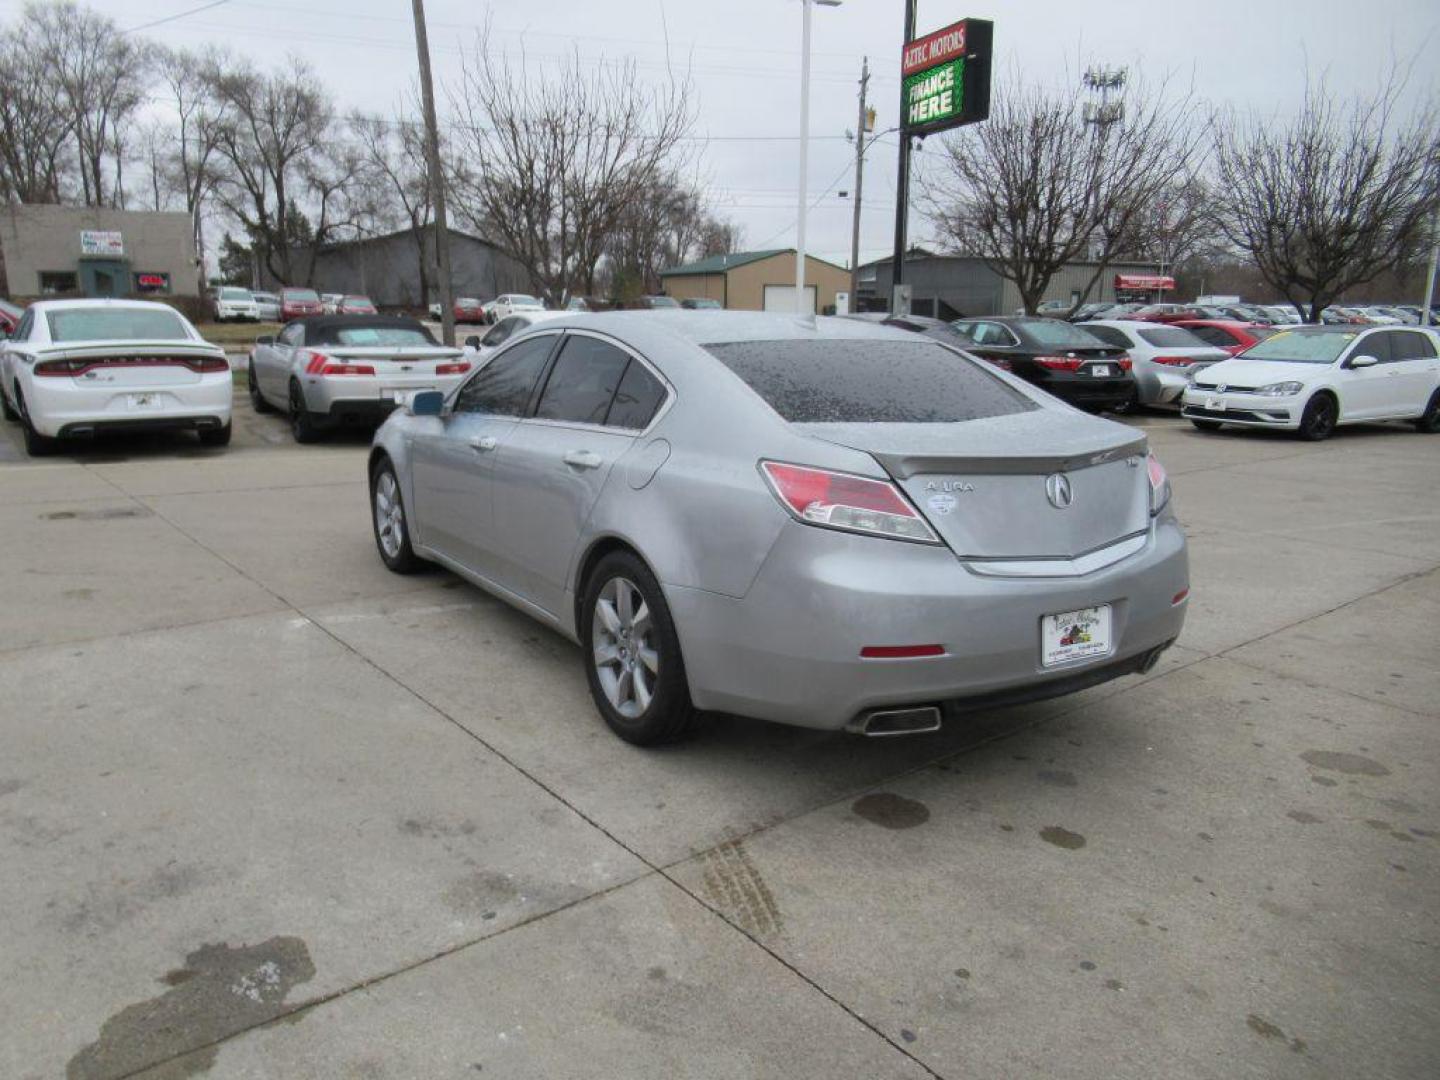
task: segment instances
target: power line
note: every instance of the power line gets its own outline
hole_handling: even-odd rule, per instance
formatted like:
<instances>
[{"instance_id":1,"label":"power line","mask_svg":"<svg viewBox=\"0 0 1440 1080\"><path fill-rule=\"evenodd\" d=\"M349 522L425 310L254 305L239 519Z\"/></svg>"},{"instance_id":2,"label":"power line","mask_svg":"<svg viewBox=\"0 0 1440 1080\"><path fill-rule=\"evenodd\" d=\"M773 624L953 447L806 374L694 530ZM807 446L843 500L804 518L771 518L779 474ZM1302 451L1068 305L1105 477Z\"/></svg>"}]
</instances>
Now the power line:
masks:
<instances>
[{"instance_id":1,"label":"power line","mask_svg":"<svg viewBox=\"0 0 1440 1080\"><path fill-rule=\"evenodd\" d=\"M181 19L206 11L230 2L230 0L210 0L212 1L195 8L158 19L151 22L121 30L120 33L127 34L145 30Z\"/></svg>"}]
</instances>

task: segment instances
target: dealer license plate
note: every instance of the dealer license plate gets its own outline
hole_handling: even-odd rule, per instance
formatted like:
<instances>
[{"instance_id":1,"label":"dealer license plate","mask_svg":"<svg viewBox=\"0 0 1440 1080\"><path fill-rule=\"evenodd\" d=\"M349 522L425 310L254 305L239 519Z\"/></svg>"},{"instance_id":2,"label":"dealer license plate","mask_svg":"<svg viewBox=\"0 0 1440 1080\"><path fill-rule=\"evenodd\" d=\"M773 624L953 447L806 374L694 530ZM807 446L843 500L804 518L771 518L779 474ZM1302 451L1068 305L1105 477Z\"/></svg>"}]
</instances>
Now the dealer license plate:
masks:
<instances>
[{"instance_id":1,"label":"dealer license plate","mask_svg":"<svg viewBox=\"0 0 1440 1080\"><path fill-rule=\"evenodd\" d=\"M380 397L382 401L396 401L400 400L402 395L407 395L428 388L421 386L408 386L404 387L383 388L380 392Z\"/></svg>"},{"instance_id":2,"label":"dealer license plate","mask_svg":"<svg viewBox=\"0 0 1440 1080\"><path fill-rule=\"evenodd\" d=\"M1225 407L1225 402L1223 398L1215 397L1207 397L1205 400L1205 408L1209 411L1224 411Z\"/></svg>"},{"instance_id":3,"label":"dealer license plate","mask_svg":"<svg viewBox=\"0 0 1440 1080\"><path fill-rule=\"evenodd\" d=\"M1041 617L1042 665L1047 667L1075 660L1108 655L1112 648L1112 607L1107 604Z\"/></svg>"},{"instance_id":4,"label":"dealer license plate","mask_svg":"<svg viewBox=\"0 0 1440 1080\"><path fill-rule=\"evenodd\" d=\"M1111 375L1113 369L1108 365L1093 365L1090 369L1091 375L1097 377L1107 377Z\"/></svg>"},{"instance_id":5,"label":"dealer license plate","mask_svg":"<svg viewBox=\"0 0 1440 1080\"><path fill-rule=\"evenodd\" d=\"M129 408L140 409L158 407L161 403L161 395L157 393L137 393L128 395Z\"/></svg>"}]
</instances>

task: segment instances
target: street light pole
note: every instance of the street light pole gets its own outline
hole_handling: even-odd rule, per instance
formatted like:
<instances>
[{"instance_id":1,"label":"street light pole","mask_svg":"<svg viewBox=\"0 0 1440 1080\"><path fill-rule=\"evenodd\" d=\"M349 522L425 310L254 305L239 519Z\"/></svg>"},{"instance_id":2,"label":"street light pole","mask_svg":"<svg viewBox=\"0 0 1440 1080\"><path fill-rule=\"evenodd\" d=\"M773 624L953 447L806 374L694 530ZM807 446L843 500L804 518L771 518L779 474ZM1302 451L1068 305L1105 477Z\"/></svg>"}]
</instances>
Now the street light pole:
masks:
<instances>
[{"instance_id":1,"label":"street light pole","mask_svg":"<svg viewBox=\"0 0 1440 1080\"><path fill-rule=\"evenodd\" d=\"M864 154L866 149L865 140L867 124L867 100L866 96L869 76L868 56L863 59L859 96L859 107L856 134L856 157L851 256L850 311L857 310L859 276L858 263L862 202Z\"/></svg>"},{"instance_id":2,"label":"street light pole","mask_svg":"<svg viewBox=\"0 0 1440 1080\"><path fill-rule=\"evenodd\" d=\"M441 310L442 342L451 347L456 343L444 177L441 171L436 117L428 41L422 0L412 0L412 4L426 132L426 152L430 187L435 210L434 237L440 280L439 286Z\"/></svg>"},{"instance_id":3,"label":"street light pole","mask_svg":"<svg viewBox=\"0 0 1440 1080\"><path fill-rule=\"evenodd\" d=\"M802 38L798 204L796 255L796 314L801 315L817 313L806 311L806 222L808 206L808 168L809 98L811 43L811 3L831 7L839 7L842 0L802 0Z\"/></svg>"},{"instance_id":4,"label":"street light pole","mask_svg":"<svg viewBox=\"0 0 1440 1080\"><path fill-rule=\"evenodd\" d=\"M1420 325L1425 326L1434 325L1435 321L1431 315L1438 263L1440 265L1440 204L1431 212L1431 229L1433 245L1427 273L1425 291L1421 309Z\"/></svg>"}]
</instances>

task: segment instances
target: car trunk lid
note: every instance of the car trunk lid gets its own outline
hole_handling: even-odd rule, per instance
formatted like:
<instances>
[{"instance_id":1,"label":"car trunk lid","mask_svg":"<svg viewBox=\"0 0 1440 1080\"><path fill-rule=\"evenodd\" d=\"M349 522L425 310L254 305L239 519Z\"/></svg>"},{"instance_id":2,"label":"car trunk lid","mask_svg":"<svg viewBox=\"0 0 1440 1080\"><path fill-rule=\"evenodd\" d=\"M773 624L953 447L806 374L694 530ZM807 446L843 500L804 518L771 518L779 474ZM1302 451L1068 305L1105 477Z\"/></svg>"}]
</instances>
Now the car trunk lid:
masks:
<instances>
[{"instance_id":1,"label":"car trunk lid","mask_svg":"<svg viewBox=\"0 0 1440 1080\"><path fill-rule=\"evenodd\" d=\"M1090 417L1046 409L1022 414L950 424L808 424L796 426L814 437L867 452L889 473L945 542L963 559L1074 559L1145 531L1149 522L1149 497L1145 438L1124 427Z\"/></svg>"},{"instance_id":2,"label":"car trunk lid","mask_svg":"<svg viewBox=\"0 0 1440 1080\"><path fill-rule=\"evenodd\" d=\"M200 381L202 362L215 367L217 362L229 368L222 353L213 346L197 342L139 342L138 341L90 342L47 350L37 358L35 374L42 377L68 378L74 385L93 388L99 386L118 389L190 385Z\"/></svg>"}]
</instances>

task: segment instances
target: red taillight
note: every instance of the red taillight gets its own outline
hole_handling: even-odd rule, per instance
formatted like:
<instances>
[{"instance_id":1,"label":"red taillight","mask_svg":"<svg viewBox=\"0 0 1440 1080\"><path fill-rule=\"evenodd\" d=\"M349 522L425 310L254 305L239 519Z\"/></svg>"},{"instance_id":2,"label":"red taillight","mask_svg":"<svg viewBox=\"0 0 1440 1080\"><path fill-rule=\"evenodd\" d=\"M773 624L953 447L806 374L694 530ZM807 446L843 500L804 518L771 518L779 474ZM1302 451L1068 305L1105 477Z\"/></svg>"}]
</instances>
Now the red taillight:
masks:
<instances>
[{"instance_id":1,"label":"red taillight","mask_svg":"<svg viewBox=\"0 0 1440 1080\"><path fill-rule=\"evenodd\" d=\"M456 362L458 363L438 364L435 370L436 376L464 374L469 371L471 366L468 362Z\"/></svg>"},{"instance_id":2,"label":"red taillight","mask_svg":"<svg viewBox=\"0 0 1440 1080\"><path fill-rule=\"evenodd\" d=\"M1178 605L1187 599L1190 591L1188 586L1175 595L1172 599L1172 606Z\"/></svg>"},{"instance_id":3,"label":"red taillight","mask_svg":"<svg viewBox=\"0 0 1440 1080\"><path fill-rule=\"evenodd\" d=\"M1077 372L1084 362L1078 358L1051 356L1036 356L1034 361L1047 369L1071 372Z\"/></svg>"},{"instance_id":4,"label":"red taillight","mask_svg":"<svg viewBox=\"0 0 1440 1080\"><path fill-rule=\"evenodd\" d=\"M1151 498L1151 515L1158 514L1170 499L1170 486L1166 471L1152 451L1147 458L1147 469Z\"/></svg>"},{"instance_id":5,"label":"red taillight","mask_svg":"<svg viewBox=\"0 0 1440 1080\"><path fill-rule=\"evenodd\" d=\"M324 376L351 376L358 375L373 376L375 371L372 365L349 363L335 360L320 352L312 351L308 353L306 374Z\"/></svg>"},{"instance_id":6,"label":"red taillight","mask_svg":"<svg viewBox=\"0 0 1440 1080\"><path fill-rule=\"evenodd\" d=\"M1128 372L1132 369L1133 364L1131 359L1127 356L1122 356L1115 361L1120 370Z\"/></svg>"},{"instance_id":7,"label":"red taillight","mask_svg":"<svg viewBox=\"0 0 1440 1080\"><path fill-rule=\"evenodd\" d=\"M860 654L862 658L894 659L937 656L942 656L945 652L944 646L940 644L930 644L926 645L882 646L868 646L862 647Z\"/></svg>"},{"instance_id":8,"label":"red taillight","mask_svg":"<svg viewBox=\"0 0 1440 1080\"><path fill-rule=\"evenodd\" d=\"M793 516L808 524L881 536L931 543L940 541L892 482L816 468L763 460L761 469L776 496Z\"/></svg>"},{"instance_id":9,"label":"red taillight","mask_svg":"<svg viewBox=\"0 0 1440 1080\"><path fill-rule=\"evenodd\" d=\"M1005 371L1013 371L1011 360L1005 358L989 356L985 356L981 358Z\"/></svg>"},{"instance_id":10,"label":"red taillight","mask_svg":"<svg viewBox=\"0 0 1440 1080\"><path fill-rule=\"evenodd\" d=\"M1187 367L1191 365L1195 362L1193 357L1158 355L1152 358L1153 362L1159 364L1167 366L1183 367Z\"/></svg>"},{"instance_id":11,"label":"red taillight","mask_svg":"<svg viewBox=\"0 0 1440 1080\"><path fill-rule=\"evenodd\" d=\"M123 370L139 368L168 367L183 367L198 373L229 372L229 362L223 357L141 357L78 358L43 361L37 364L33 370L34 375L42 377L76 377L98 370Z\"/></svg>"}]
</instances>

